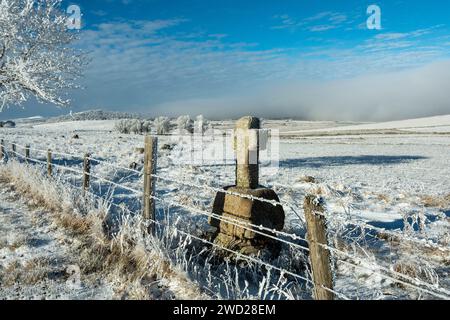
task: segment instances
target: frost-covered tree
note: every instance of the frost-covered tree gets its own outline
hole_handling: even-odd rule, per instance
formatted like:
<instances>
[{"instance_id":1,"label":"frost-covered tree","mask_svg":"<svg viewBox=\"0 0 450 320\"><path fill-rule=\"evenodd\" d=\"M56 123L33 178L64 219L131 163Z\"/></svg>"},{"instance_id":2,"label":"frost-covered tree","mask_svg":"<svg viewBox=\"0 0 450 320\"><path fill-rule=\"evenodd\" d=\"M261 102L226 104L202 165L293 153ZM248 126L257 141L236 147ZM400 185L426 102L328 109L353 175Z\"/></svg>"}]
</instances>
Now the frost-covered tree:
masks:
<instances>
[{"instance_id":1,"label":"frost-covered tree","mask_svg":"<svg viewBox=\"0 0 450 320\"><path fill-rule=\"evenodd\" d=\"M195 126L195 132L202 134L207 130L208 126L208 122L204 117L203 115L199 115L196 117Z\"/></svg>"},{"instance_id":2,"label":"frost-covered tree","mask_svg":"<svg viewBox=\"0 0 450 320\"><path fill-rule=\"evenodd\" d=\"M192 121L189 115L182 115L177 118L177 127L180 134L182 134L186 132L186 131L190 133L193 131L193 126Z\"/></svg>"},{"instance_id":3,"label":"frost-covered tree","mask_svg":"<svg viewBox=\"0 0 450 320\"><path fill-rule=\"evenodd\" d=\"M139 134L143 132L143 123L142 121L138 119L135 119L130 121L130 131L136 134Z\"/></svg>"},{"instance_id":4,"label":"frost-covered tree","mask_svg":"<svg viewBox=\"0 0 450 320\"><path fill-rule=\"evenodd\" d=\"M84 55L78 50L73 47L73 43L78 37L78 33L67 29L67 18L64 12L60 9L61 0L0 0L0 111L5 107L15 104L19 105L33 97L40 102L45 102L63 106L68 104L69 100L64 97L64 90L79 87L75 84L85 63Z\"/></svg>"},{"instance_id":5,"label":"frost-covered tree","mask_svg":"<svg viewBox=\"0 0 450 320\"><path fill-rule=\"evenodd\" d=\"M166 117L159 117L154 120L155 129L156 128L157 135L163 135L169 133L170 127L170 119Z\"/></svg>"},{"instance_id":6,"label":"frost-covered tree","mask_svg":"<svg viewBox=\"0 0 450 320\"><path fill-rule=\"evenodd\" d=\"M152 122L153 121L148 120L144 120L146 121L143 121L142 125L142 129L144 133L149 133L151 132Z\"/></svg>"},{"instance_id":7,"label":"frost-covered tree","mask_svg":"<svg viewBox=\"0 0 450 320\"><path fill-rule=\"evenodd\" d=\"M127 134L132 133L137 134L141 134L151 132L151 129L152 123L150 120L130 119L121 119L115 123L115 130L116 130L120 133Z\"/></svg>"},{"instance_id":8,"label":"frost-covered tree","mask_svg":"<svg viewBox=\"0 0 450 320\"><path fill-rule=\"evenodd\" d=\"M115 123L115 131L116 129L119 133L126 134L130 133L130 131L129 120L125 119L121 119Z\"/></svg>"}]
</instances>

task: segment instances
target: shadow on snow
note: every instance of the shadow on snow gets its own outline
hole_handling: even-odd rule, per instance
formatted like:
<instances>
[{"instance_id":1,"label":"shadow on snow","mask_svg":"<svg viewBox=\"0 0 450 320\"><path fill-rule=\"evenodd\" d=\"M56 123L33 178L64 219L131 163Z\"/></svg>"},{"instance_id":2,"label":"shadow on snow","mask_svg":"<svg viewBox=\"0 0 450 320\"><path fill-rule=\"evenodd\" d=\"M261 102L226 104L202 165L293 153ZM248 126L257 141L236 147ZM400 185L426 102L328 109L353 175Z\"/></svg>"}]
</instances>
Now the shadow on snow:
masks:
<instances>
[{"instance_id":1,"label":"shadow on snow","mask_svg":"<svg viewBox=\"0 0 450 320\"><path fill-rule=\"evenodd\" d=\"M413 161L428 159L422 156L413 156L403 155L397 156L375 155L363 155L359 156L335 156L313 157L293 159L280 160L280 167L306 167L310 168L333 167L338 166L361 165L392 165L412 162Z\"/></svg>"}]
</instances>

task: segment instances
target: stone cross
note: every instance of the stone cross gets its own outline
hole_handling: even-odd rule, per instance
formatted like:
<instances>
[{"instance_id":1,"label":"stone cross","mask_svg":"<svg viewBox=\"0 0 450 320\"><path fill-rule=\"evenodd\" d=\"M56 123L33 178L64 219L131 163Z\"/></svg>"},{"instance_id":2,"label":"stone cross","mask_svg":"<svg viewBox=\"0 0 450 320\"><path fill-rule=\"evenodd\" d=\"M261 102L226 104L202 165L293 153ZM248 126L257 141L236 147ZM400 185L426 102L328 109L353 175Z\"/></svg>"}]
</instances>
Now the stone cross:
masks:
<instances>
[{"instance_id":1,"label":"stone cross","mask_svg":"<svg viewBox=\"0 0 450 320\"><path fill-rule=\"evenodd\" d=\"M243 254L259 254L260 250L267 249L274 257L278 255L281 249L280 243L274 240L271 232L266 235L253 227L249 228L241 226L247 223L264 227L268 230L282 230L284 226L285 216L282 205L273 205L262 200L274 201L279 202L279 198L273 190L259 185L259 151L264 150L266 142L264 138L268 136L260 128L260 119L249 116L239 119L236 123L233 138L233 145L236 155L236 186L228 186L223 189L229 192L219 191L216 195L213 206L213 213L224 218L210 217L209 224L217 229L213 234L214 242L222 247L237 250ZM228 220L242 222L241 225L228 222Z\"/></svg>"},{"instance_id":2,"label":"stone cross","mask_svg":"<svg viewBox=\"0 0 450 320\"><path fill-rule=\"evenodd\" d=\"M248 116L238 120L236 124L234 133L236 157L236 186L240 188L255 189L259 187L259 149L258 134L260 127L260 122L259 118Z\"/></svg>"}]
</instances>

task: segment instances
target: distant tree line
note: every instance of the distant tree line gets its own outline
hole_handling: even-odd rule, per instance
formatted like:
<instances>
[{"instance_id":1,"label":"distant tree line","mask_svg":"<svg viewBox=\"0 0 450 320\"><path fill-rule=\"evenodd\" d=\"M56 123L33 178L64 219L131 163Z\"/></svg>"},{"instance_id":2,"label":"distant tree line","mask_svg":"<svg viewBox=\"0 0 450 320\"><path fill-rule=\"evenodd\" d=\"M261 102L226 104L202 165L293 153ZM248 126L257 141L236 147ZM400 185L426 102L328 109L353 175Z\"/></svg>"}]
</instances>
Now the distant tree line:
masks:
<instances>
[{"instance_id":1,"label":"distant tree line","mask_svg":"<svg viewBox=\"0 0 450 320\"><path fill-rule=\"evenodd\" d=\"M127 134L133 133L136 134L141 134L154 132L159 135L165 135L175 130L180 134L191 134L195 132L203 133L210 127L210 123L201 115L197 116L195 121L191 119L189 115L182 115L175 119L171 119L163 116L151 120L133 119L122 119L117 121L114 129L120 133Z\"/></svg>"},{"instance_id":2,"label":"distant tree line","mask_svg":"<svg viewBox=\"0 0 450 320\"><path fill-rule=\"evenodd\" d=\"M118 112L99 110L89 110L87 111L77 112L51 118L46 122L54 122L77 121L101 120L132 119L136 119L140 117L134 114L122 112Z\"/></svg>"}]
</instances>

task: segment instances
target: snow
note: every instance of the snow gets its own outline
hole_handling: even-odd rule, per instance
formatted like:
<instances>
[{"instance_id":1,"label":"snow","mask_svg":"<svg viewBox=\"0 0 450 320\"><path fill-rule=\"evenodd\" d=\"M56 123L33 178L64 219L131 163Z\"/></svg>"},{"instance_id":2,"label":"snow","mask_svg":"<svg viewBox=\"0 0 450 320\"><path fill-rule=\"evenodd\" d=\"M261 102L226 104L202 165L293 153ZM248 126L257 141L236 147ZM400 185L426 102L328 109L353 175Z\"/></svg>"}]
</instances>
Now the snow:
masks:
<instances>
[{"instance_id":1,"label":"snow","mask_svg":"<svg viewBox=\"0 0 450 320\"><path fill-rule=\"evenodd\" d=\"M312 132L321 132L325 131L329 132L344 131L353 131L376 130L384 130L393 129L397 130L418 131L426 130L432 131L437 130L437 132L450 132L450 115L441 115L443 116L438 116L414 119L367 124L362 124L347 126L332 127L330 128L308 129L300 131L288 131L289 134Z\"/></svg>"},{"instance_id":2,"label":"snow","mask_svg":"<svg viewBox=\"0 0 450 320\"><path fill-rule=\"evenodd\" d=\"M0 110L13 105L20 105L34 98L40 102L46 102L58 105L67 105L69 101L63 95L64 90L79 88L75 81L80 77L82 68L86 65L85 55L69 44L76 42L78 37L77 33L70 32L66 27L66 14L60 7L61 1L42 1L37 6L35 0L18 1L14 0L2 0L0 8L0 39L9 39L3 42L0 54Z\"/></svg>"},{"instance_id":3,"label":"snow","mask_svg":"<svg viewBox=\"0 0 450 320\"><path fill-rule=\"evenodd\" d=\"M27 122L40 121L44 121L45 119L44 117L40 116L30 116L32 117L20 118L13 119L13 121L18 122L16 123L23 122Z\"/></svg>"},{"instance_id":4,"label":"snow","mask_svg":"<svg viewBox=\"0 0 450 320\"><path fill-rule=\"evenodd\" d=\"M445 177L450 176L449 156L441 148L450 146L450 136L435 134L427 135L361 135L359 136L296 137L292 136L280 139L280 166L274 175L260 176L263 183L275 186L290 186L295 189L304 190L311 186L298 181L303 176L312 176L336 190L358 192L364 200L358 202L358 209L376 212L383 205L382 212L397 211L396 205L401 201L410 201L417 207L417 197L423 195L445 195L450 193L450 185ZM0 130L1 137L23 145L30 143L34 148L72 153L80 155L89 152L94 157L127 167L133 162L141 163L143 156L133 151L143 145L143 135L124 135L113 131L115 120L95 120L93 121L77 121L37 124L33 128L19 127L13 132ZM189 180L212 184L217 187L234 183L233 166L228 163L219 170L215 167L192 167L184 165L173 166L180 158L178 154L165 150L160 157L158 171L176 180ZM434 125L449 120L450 116L405 121L398 124ZM112 168L99 164L95 164L96 170L102 175L108 176L116 174ZM177 143L179 136L160 136L160 145ZM391 198L390 203L383 204L373 195L385 195ZM180 187L169 183L164 188L176 190ZM266 127L272 127L280 121L267 121ZM129 182L133 187L140 188L139 181ZM381 129L380 125L364 125L371 130L376 127ZM73 133L78 133L81 139L72 139ZM299 121L291 126L297 127L306 122ZM380 216L373 213L373 220L379 220ZM80 161L71 161L80 168ZM231 125L223 122L221 126L226 127ZM383 127L393 127L392 123ZM363 216L368 219L369 212ZM219 126L213 122L213 126Z\"/></svg>"},{"instance_id":5,"label":"snow","mask_svg":"<svg viewBox=\"0 0 450 320\"><path fill-rule=\"evenodd\" d=\"M275 188L284 206L286 217L285 231L303 235L306 229L301 218L303 197L308 191L320 189L327 203L328 212L345 220L352 219L364 221L374 226L407 233L415 238L422 239L447 248L450 243L448 213L450 209L445 203L443 207L425 205L422 199L426 196L437 198L450 195L450 164L447 150L450 145L450 136L444 132L440 134L435 128L447 126L450 116L391 122L382 124L368 124L347 126L342 123L298 121L268 120L264 122L264 128L280 128L289 135L281 136L280 142L279 167L273 175L261 169L260 183ZM138 171L142 169L143 157L135 148L143 147L144 136L132 134L127 135L113 132L115 120L97 120L36 124L31 128L19 125L14 131L0 130L0 138L45 151L49 148L55 151L54 160L81 170L83 154L89 152L95 158L126 168L136 162ZM210 190L197 188L193 185L207 185L219 188L234 183L234 163L201 166L183 163L180 154L180 136L159 136L158 175L174 181L157 180L157 196L210 212L215 193ZM361 279L369 278L372 288L379 288L380 299L399 292L390 287L390 283L369 272L358 272L340 264L339 271L338 288L351 295L355 287L362 285ZM137 190L142 190L142 176L93 161L92 173ZM138 211L140 207L140 196L119 188L112 188L106 183L96 180L93 176L92 191L104 196L114 192L113 201ZM378 244L372 248L377 263L385 263L389 267L395 257L405 262L434 258L423 253L419 259L411 249L389 249ZM206 216L176 207L176 218L185 229L194 234L207 229ZM330 135L325 136L304 136L304 132L327 127ZM213 128L232 128L232 121L211 121ZM426 126L431 131L418 134L399 131ZM81 177L67 172L66 177L71 184L80 185ZM372 130L394 129L401 132L393 134L373 134ZM45 161L45 154L32 150L31 156ZM57 151L76 154L78 158L56 155ZM317 183L302 182L305 176L316 177ZM157 203L161 217L166 214L163 203ZM203 146L206 150L218 141L208 140ZM347 128L357 128L355 133L346 136ZM418 228L421 217L426 217L422 229ZM161 148L166 144L176 146L173 150ZM74 133L79 134L79 139L72 139ZM448 270L439 265L436 270Z\"/></svg>"},{"instance_id":6,"label":"snow","mask_svg":"<svg viewBox=\"0 0 450 320\"><path fill-rule=\"evenodd\" d=\"M105 111L100 109L96 110L89 110L73 113L71 110L68 114L50 118L49 117L48 122L61 122L74 121L97 120L107 120L130 119L134 119L138 117L136 114L133 114L122 112Z\"/></svg>"},{"instance_id":7,"label":"snow","mask_svg":"<svg viewBox=\"0 0 450 320\"><path fill-rule=\"evenodd\" d=\"M60 122L39 124L33 127L39 130L72 131L81 131L85 130L90 131L113 131L116 121L117 120L85 120L83 121L64 121Z\"/></svg>"},{"instance_id":8,"label":"snow","mask_svg":"<svg viewBox=\"0 0 450 320\"><path fill-rule=\"evenodd\" d=\"M42 272L42 279L35 275L35 280L29 279L30 284L17 283L11 286L0 286L0 299L40 300L45 299L109 299L113 298L113 293L107 284L95 285L82 283L75 284L68 281L70 268L77 268L73 265L72 248L74 242L70 237L53 226L44 216L49 213L38 210L31 211L26 205L21 204L15 197L16 195L2 184L0 188L0 273L9 266L16 263L23 267L32 264L36 264L33 270L25 271L35 273ZM47 277L46 274L54 274L54 277ZM16 269L11 274L20 270Z\"/></svg>"}]
</instances>

